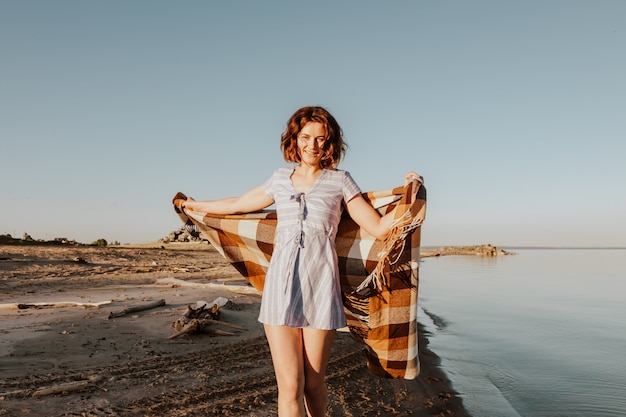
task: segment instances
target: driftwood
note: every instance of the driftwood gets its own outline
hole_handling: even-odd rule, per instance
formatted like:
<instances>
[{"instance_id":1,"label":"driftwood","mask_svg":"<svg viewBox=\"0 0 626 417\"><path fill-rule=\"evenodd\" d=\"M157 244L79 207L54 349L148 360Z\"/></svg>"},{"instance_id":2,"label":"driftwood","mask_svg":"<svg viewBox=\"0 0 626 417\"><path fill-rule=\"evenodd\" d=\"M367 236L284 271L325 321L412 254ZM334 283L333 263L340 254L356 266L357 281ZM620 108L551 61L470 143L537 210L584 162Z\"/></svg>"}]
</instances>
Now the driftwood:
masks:
<instances>
[{"instance_id":1,"label":"driftwood","mask_svg":"<svg viewBox=\"0 0 626 417\"><path fill-rule=\"evenodd\" d=\"M35 391L31 396L43 396L56 394L66 392L76 391L84 389L88 387L91 382L86 380L82 380L58 385L48 388Z\"/></svg>"},{"instance_id":2,"label":"driftwood","mask_svg":"<svg viewBox=\"0 0 626 417\"><path fill-rule=\"evenodd\" d=\"M103 305L112 303L112 300L105 301L92 303L72 302L50 302L28 303L14 303L0 304L0 310L9 309L36 309L54 307L73 307L78 306L88 308L97 308Z\"/></svg>"},{"instance_id":3,"label":"driftwood","mask_svg":"<svg viewBox=\"0 0 626 417\"><path fill-rule=\"evenodd\" d=\"M156 280L156 285L166 285L174 287L185 287L209 289L229 290L230 291L243 294L251 294L260 295L261 293L253 287L249 285L237 285L219 284L211 282L207 283L201 283L191 282L169 277L171 278L161 278Z\"/></svg>"},{"instance_id":4,"label":"driftwood","mask_svg":"<svg viewBox=\"0 0 626 417\"><path fill-rule=\"evenodd\" d=\"M143 305L128 307L121 311L116 313L112 312L109 314L108 319L116 318L120 317L137 312L143 311L166 305L164 298L160 300Z\"/></svg>"},{"instance_id":5,"label":"driftwood","mask_svg":"<svg viewBox=\"0 0 626 417\"><path fill-rule=\"evenodd\" d=\"M176 332L167 339L173 339L182 335L187 334L205 333L213 335L228 336L233 336L237 334L214 328L207 327L213 325L223 326L242 331L246 330L245 328L232 324L218 320L220 316L220 308L225 306L229 301L223 297L218 297L213 303L209 303L202 301L197 302L197 306L195 308L188 304L186 311L172 324Z\"/></svg>"},{"instance_id":6,"label":"driftwood","mask_svg":"<svg viewBox=\"0 0 626 417\"><path fill-rule=\"evenodd\" d=\"M29 389L19 389L21 390L17 390L6 392L4 392L0 393L0 401L1 401L6 398L4 397L13 396L19 396L27 394L29 394L31 390Z\"/></svg>"}]
</instances>

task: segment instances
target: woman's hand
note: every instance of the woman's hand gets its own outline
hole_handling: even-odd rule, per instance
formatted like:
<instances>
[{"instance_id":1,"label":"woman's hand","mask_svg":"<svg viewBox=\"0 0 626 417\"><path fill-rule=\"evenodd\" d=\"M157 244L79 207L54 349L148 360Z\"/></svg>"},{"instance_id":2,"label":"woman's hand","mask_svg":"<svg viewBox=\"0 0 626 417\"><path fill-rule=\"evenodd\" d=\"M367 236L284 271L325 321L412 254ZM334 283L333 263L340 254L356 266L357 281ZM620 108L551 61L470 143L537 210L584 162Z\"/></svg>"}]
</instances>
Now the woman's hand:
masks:
<instances>
[{"instance_id":1,"label":"woman's hand","mask_svg":"<svg viewBox=\"0 0 626 417\"><path fill-rule=\"evenodd\" d=\"M420 175L412 171L405 175L405 185L406 185L411 182L411 181L416 180L422 184L423 184L423 177Z\"/></svg>"},{"instance_id":2,"label":"woman's hand","mask_svg":"<svg viewBox=\"0 0 626 417\"><path fill-rule=\"evenodd\" d=\"M395 219L395 211L397 208L381 217L379 213L359 194L346 203L347 210L352 219L360 226L377 239L384 240ZM405 186L415 180L423 184L423 179L421 175L411 171L405 175Z\"/></svg>"},{"instance_id":3,"label":"woman's hand","mask_svg":"<svg viewBox=\"0 0 626 417\"><path fill-rule=\"evenodd\" d=\"M193 210L189 205L188 203L191 202L195 202L195 200L191 197L187 197L186 199L181 205L182 208L191 208L189 209Z\"/></svg>"}]
</instances>

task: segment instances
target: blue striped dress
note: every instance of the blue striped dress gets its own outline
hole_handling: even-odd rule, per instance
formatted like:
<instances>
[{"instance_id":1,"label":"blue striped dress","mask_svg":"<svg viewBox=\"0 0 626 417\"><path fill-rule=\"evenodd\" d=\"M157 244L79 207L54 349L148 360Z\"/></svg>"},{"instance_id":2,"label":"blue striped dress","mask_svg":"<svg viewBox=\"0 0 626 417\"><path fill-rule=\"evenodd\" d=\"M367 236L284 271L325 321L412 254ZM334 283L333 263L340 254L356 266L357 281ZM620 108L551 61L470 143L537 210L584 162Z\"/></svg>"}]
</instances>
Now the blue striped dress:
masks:
<instances>
[{"instance_id":1,"label":"blue striped dress","mask_svg":"<svg viewBox=\"0 0 626 417\"><path fill-rule=\"evenodd\" d=\"M296 192L290 179L295 168L279 168L262 186L263 191L274 200L278 219L273 253L265 280L259 318L260 322L271 325L283 325L300 328L310 328L331 330L344 327L346 323L343 307L337 257L335 247L335 239L344 203L362 192L346 170L324 170L306 194Z\"/></svg>"}]
</instances>

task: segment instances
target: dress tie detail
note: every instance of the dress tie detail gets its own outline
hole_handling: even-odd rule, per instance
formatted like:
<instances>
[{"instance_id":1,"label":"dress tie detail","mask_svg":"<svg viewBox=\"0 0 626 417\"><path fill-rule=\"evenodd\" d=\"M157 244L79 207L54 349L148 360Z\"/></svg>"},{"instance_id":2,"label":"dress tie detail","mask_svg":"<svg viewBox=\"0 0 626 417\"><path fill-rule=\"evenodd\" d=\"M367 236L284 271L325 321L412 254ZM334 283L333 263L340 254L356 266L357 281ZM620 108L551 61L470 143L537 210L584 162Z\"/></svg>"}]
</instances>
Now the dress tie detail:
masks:
<instances>
[{"instance_id":1,"label":"dress tie detail","mask_svg":"<svg viewBox=\"0 0 626 417\"><path fill-rule=\"evenodd\" d=\"M304 193L299 193L292 195L290 199L295 201L299 203L298 216L298 223L300 227L300 232L297 238L296 237L296 242L299 244L300 248L304 248L304 240L305 236L304 231L304 226L303 222L306 220L307 214L306 199Z\"/></svg>"},{"instance_id":2,"label":"dress tie detail","mask_svg":"<svg viewBox=\"0 0 626 417\"><path fill-rule=\"evenodd\" d=\"M299 231L294 238L294 244L291 249L289 259L289 272L284 287L284 294L287 294L289 290L289 283L292 281L296 260L299 254L300 249L304 247L305 236L304 229L304 222L307 216L306 199L304 193L296 193L290 197L290 200L294 200L299 204L298 211L298 219Z\"/></svg>"}]
</instances>

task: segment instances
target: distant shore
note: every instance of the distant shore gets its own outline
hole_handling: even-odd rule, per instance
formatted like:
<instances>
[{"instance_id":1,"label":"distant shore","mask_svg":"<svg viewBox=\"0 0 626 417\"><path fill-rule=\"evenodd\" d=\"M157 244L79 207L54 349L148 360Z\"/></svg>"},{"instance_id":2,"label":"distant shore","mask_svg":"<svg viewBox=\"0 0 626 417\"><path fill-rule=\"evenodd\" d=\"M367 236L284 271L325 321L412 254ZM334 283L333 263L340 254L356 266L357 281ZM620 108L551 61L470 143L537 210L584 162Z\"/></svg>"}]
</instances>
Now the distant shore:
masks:
<instances>
[{"instance_id":1,"label":"distant shore","mask_svg":"<svg viewBox=\"0 0 626 417\"><path fill-rule=\"evenodd\" d=\"M489 244L482 244L484 245L460 246L445 246L435 249L423 249L419 252L421 257L427 257L451 255L463 255L486 256L490 257L510 255L514 255L514 252L505 250Z\"/></svg>"},{"instance_id":2,"label":"distant shore","mask_svg":"<svg viewBox=\"0 0 626 417\"><path fill-rule=\"evenodd\" d=\"M68 239L41 240L27 239L19 239L6 234L0 236L0 245L23 245L46 246L92 246L109 247L134 248L187 249L193 250L204 249L210 249L211 245L206 240L198 239L191 241L177 241L166 238L152 242L133 244L121 244L117 242L110 244L103 239L100 239L90 244L81 243ZM481 245L461 246L444 246L436 248L422 248L420 255L422 257L427 257L451 255L465 255L494 256L511 255L515 252L508 251L489 244L479 244ZM184 231L178 231L172 232L171 236Z\"/></svg>"}]
</instances>

